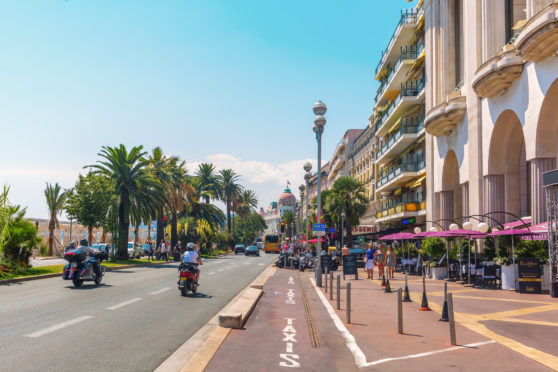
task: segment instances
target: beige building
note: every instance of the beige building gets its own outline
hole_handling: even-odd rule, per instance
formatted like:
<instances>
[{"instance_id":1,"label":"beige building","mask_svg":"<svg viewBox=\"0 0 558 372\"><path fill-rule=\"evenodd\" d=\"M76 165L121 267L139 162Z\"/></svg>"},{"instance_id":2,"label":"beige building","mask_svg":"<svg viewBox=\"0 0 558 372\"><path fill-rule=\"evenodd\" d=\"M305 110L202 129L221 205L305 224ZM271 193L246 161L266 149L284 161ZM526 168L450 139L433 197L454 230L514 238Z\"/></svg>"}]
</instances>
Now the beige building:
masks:
<instances>
[{"instance_id":1,"label":"beige building","mask_svg":"<svg viewBox=\"0 0 558 372\"><path fill-rule=\"evenodd\" d=\"M417 225L421 226L425 224L426 206L426 181L424 111L426 77L424 67L425 52L424 36L425 16L423 1L419 1L416 7L402 11L400 19L390 40L375 70L375 78L381 82L376 95L373 115L370 117L371 129L376 138L375 169L372 173L375 177L374 198L377 202L376 221L381 226L381 230L410 228Z\"/></svg>"},{"instance_id":2,"label":"beige building","mask_svg":"<svg viewBox=\"0 0 558 372\"><path fill-rule=\"evenodd\" d=\"M354 141L363 131L362 129L348 129L339 142L329 163L328 185L333 185L336 179L342 176L347 176L351 175L351 168L350 157L352 153Z\"/></svg>"},{"instance_id":3,"label":"beige building","mask_svg":"<svg viewBox=\"0 0 558 372\"><path fill-rule=\"evenodd\" d=\"M543 172L556 168L556 159L558 155L558 1L544 0L424 0L425 24L426 75L428 79L425 90L426 165L427 179L427 212L428 220L444 219L443 224L463 216L505 211L518 216L532 216L534 223L545 220L544 193L541 185ZM493 214L498 221L506 222L516 218L508 214Z\"/></svg>"},{"instance_id":4,"label":"beige building","mask_svg":"<svg viewBox=\"0 0 558 372\"><path fill-rule=\"evenodd\" d=\"M365 186L365 195L369 202L369 206L360 222L367 225L374 224L376 219L377 203L375 203L375 171L376 141L374 128L370 124L355 140L350 157L351 175Z\"/></svg>"}]
</instances>

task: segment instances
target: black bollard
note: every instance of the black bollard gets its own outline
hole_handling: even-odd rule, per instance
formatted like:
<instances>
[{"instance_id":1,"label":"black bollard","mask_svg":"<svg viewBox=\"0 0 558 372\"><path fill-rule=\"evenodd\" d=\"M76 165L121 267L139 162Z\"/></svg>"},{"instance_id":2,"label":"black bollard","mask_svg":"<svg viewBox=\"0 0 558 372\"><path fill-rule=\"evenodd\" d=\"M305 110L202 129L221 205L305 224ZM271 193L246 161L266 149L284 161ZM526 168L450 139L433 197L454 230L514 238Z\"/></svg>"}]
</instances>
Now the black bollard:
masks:
<instances>
[{"instance_id":1,"label":"black bollard","mask_svg":"<svg viewBox=\"0 0 558 372\"><path fill-rule=\"evenodd\" d=\"M418 309L424 311L430 311L431 309L429 307L426 294L425 279L424 272L423 275L423 290L421 307Z\"/></svg>"},{"instance_id":2,"label":"black bollard","mask_svg":"<svg viewBox=\"0 0 558 372\"><path fill-rule=\"evenodd\" d=\"M440 318L439 321L443 321L447 322L449 321L448 312L447 291L447 282L446 280L444 287L444 300L442 313Z\"/></svg>"},{"instance_id":3,"label":"black bollard","mask_svg":"<svg viewBox=\"0 0 558 372\"><path fill-rule=\"evenodd\" d=\"M385 273L383 271L382 276L382 282L381 286L383 287L387 286L386 285Z\"/></svg>"},{"instance_id":4,"label":"black bollard","mask_svg":"<svg viewBox=\"0 0 558 372\"><path fill-rule=\"evenodd\" d=\"M404 293L403 302L411 302L409 291L407 283L407 272L405 272L405 284Z\"/></svg>"}]
</instances>

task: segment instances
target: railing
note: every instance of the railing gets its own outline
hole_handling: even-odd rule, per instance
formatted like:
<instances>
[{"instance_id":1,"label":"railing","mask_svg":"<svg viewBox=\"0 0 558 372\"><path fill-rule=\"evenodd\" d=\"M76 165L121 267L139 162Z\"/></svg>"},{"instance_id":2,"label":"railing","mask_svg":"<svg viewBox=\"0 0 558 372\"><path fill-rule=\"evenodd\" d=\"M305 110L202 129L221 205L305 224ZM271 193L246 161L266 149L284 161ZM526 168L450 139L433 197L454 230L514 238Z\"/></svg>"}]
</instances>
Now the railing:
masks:
<instances>
[{"instance_id":1,"label":"railing","mask_svg":"<svg viewBox=\"0 0 558 372\"><path fill-rule=\"evenodd\" d=\"M375 98L375 102L377 102L379 97L383 94L389 85L395 74L395 73L399 68L403 60L415 59L419 57L424 48L424 42L422 42L415 46L409 46L401 47L400 55L394 67L389 70L385 80L381 86Z\"/></svg>"},{"instance_id":2,"label":"railing","mask_svg":"<svg viewBox=\"0 0 558 372\"><path fill-rule=\"evenodd\" d=\"M405 212L417 212L421 210L425 210L426 205L426 201L409 201L405 202L397 201L391 201L384 205L381 210L376 213L376 218L381 218L386 217Z\"/></svg>"},{"instance_id":3,"label":"railing","mask_svg":"<svg viewBox=\"0 0 558 372\"><path fill-rule=\"evenodd\" d=\"M425 168L425 162L423 157L422 157L413 162L405 162L397 166L389 168L387 171L383 172L381 178L377 181L376 186L378 188L386 184L404 172L416 172Z\"/></svg>"},{"instance_id":4,"label":"railing","mask_svg":"<svg viewBox=\"0 0 558 372\"><path fill-rule=\"evenodd\" d=\"M382 115L381 114L377 120L376 118L375 125L377 122L377 127L380 128L391 114L403 97L410 96L417 96L424 88L424 80L420 78L420 80L401 83L401 91L399 95L391 102Z\"/></svg>"},{"instance_id":5,"label":"railing","mask_svg":"<svg viewBox=\"0 0 558 372\"><path fill-rule=\"evenodd\" d=\"M382 156L386 152L399 140L403 134L415 134L420 132L424 127L424 117L416 117L414 118L403 118L401 128L396 132L391 135L385 139L383 145L378 153L378 157Z\"/></svg>"},{"instance_id":6,"label":"railing","mask_svg":"<svg viewBox=\"0 0 558 372\"><path fill-rule=\"evenodd\" d=\"M387 57L388 53L396 39L399 32L403 24L416 23L418 19L417 17L418 13L418 9L407 9L401 11L401 17L391 38L386 49L382 51L382 55L380 60L375 70L375 76L377 76L378 72L385 61Z\"/></svg>"}]
</instances>

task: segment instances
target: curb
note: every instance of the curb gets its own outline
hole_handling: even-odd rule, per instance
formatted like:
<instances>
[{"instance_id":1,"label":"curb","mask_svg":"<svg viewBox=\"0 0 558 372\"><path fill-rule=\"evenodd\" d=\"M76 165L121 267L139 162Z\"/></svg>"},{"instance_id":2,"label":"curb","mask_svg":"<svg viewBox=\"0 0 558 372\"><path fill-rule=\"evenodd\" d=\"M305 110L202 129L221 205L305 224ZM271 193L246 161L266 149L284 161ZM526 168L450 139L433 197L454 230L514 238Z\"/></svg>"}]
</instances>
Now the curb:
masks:
<instances>
[{"instance_id":1,"label":"curb","mask_svg":"<svg viewBox=\"0 0 558 372\"><path fill-rule=\"evenodd\" d=\"M219 325L219 319L222 313L230 312L231 308L236 305L245 293L256 290L253 286L263 286L271 276L275 274L276 268L271 263L267 268L262 271L249 285L236 296L218 313L205 325L201 328L166 360L154 370L157 372L202 372L206 367L221 345L229 333L232 328L224 328ZM254 303L246 302L246 306L250 306L250 311L244 310L245 316L244 321L245 321L263 293L263 290L259 289L260 293Z\"/></svg>"},{"instance_id":2,"label":"curb","mask_svg":"<svg viewBox=\"0 0 558 372\"><path fill-rule=\"evenodd\" d=\"M0 280L0 285L4 285L28 281L57 277L59 277L63 274L61 273L56 273L46 274L31 276L17 278L7 279ZM114 267L105 267L106 271L111 271L120 270L138 267L147 267L155 264L137 264L135 265L129 265ZM167 264L172 262L162 262L156 264Z\"/></svg>"}]
</instances>

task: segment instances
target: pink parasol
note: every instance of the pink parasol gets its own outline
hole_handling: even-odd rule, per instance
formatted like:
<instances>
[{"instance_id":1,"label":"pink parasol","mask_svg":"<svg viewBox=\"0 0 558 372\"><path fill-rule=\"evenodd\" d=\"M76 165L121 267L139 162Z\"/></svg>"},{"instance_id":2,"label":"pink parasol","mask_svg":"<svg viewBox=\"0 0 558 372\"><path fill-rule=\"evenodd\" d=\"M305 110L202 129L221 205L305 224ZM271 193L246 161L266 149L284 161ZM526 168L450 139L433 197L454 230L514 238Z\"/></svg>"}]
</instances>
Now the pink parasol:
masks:
<instances>
[{"instance_id":1,"label":"pink parasol","mask_svg":"<svg viewBox=\"0 0 558 372\"><path fill-rule=\"evenodd\" d=\"M308 242L308 243L313 244L313 243L317 243L317 238L313 238L315 239L310 239ZM321 242L325 242L324 238L322 236L321 238Z\"/></svg>"},{"instance_id":2,"label":"pink parasol","mask_svg":"<svg viewBox=\"0 0 558 372\"><path fill-rule=\"evenodd\" d=\"M396 233L383 236L378 239L380 240L411 240L415 239L415 234L406 232L398 232L400 233Z\"/></svg>"}]
</instances>

